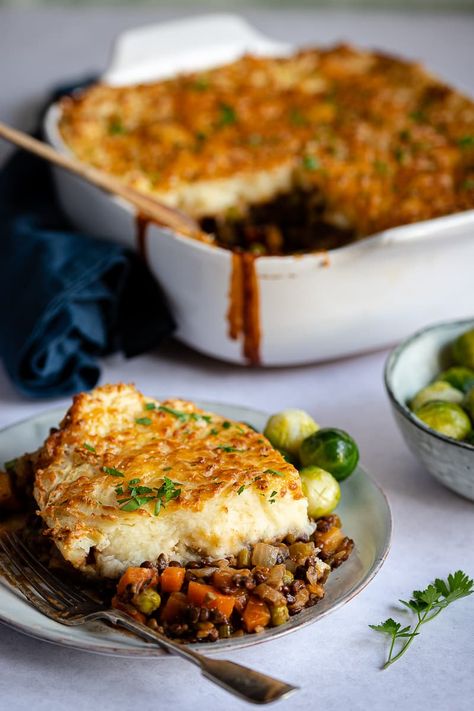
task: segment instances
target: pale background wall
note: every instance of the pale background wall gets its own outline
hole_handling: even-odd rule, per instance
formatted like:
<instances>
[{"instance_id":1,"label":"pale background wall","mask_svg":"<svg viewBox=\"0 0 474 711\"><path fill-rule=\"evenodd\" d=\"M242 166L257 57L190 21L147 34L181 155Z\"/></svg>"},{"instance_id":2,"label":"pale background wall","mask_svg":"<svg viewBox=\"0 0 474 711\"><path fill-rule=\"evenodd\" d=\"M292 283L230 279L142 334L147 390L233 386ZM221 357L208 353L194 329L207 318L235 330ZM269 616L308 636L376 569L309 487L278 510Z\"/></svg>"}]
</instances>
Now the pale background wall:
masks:
<instances>
[{"instance_id":1,"label":"pale background wall","mask_svg":"<svg viewBox=\"0 0 474 711\"><path fill-rule=\"evenodd\" d=\"M47 6L121 6L125 5L132 6L155 7L166 6L176 8L181 7L198 8L204 4L208 8L220 8L228 10L236 10L240 7L264 7L269 8L273 6L287 8L295 7L348 8L367 8L417 10L462 10L474 11L474 0L207 0L203 2L199 0L0 0L0 6L16 7Z\"/></svg>"}]
</instances>

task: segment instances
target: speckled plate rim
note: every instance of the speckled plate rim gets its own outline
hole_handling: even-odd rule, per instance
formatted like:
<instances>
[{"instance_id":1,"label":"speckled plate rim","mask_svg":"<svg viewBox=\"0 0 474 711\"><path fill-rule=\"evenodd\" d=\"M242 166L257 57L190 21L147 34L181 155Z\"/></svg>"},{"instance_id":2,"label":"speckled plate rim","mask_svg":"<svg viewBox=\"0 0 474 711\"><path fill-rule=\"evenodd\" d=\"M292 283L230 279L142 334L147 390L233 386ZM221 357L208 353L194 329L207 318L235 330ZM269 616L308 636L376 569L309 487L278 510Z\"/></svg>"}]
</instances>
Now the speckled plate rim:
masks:
<instances>
[{"instance_id":1,"label":"speckled plate rim","mask_svg":"<svg viewBox=\"0 0 474 711\"><path fill-rule=\"evenodd\" d=\"M302 612L290 619L289 623L281 627L273 628L258 635L248 635L228 641L217 642L211 645L191 644L190 648L195 648L207 655L236 650L252 646L285 636L295 631L312 624L347 604L369 584L380 570L389 553L392 534L392 516L388 500L381 487L360 466L348 481L359 481L378 497L378 511L384 526L383 539L377 542L377 552L372 563L365 572L341 598L323 610L317 605ZM9 595L20 599L23 604L28 604L26 600L0 576L0 622L20 633L38 640L56 645L107 656L118 656L124 658L165 658L170 655L162 649L153 647L143 641L143 647L127 647L128 635L117 632L117 642L113 644L96 644L86 640L66 638L62 633L62 625L48 619L49 629L23 623L4 614L1 603L3 595ZM268 414L259 410L238 405L211 401L198 401L198 406L226 415L230 418L249 422L262 429ZM42 421L51 425L56 423L64 416L65 408L61 407L44 411L34 416L26 418L0 430L0 448L2 438L7 434L14 435L16 429L38 424ZM344 577L344 565L333 574L333 578L338 574ZM96 622L96 628L101 627L106 628ZM38 612L39 618L47 620ZM164 399L162 395L156 399Z\"/></svg>"},{"instance_id":2,"label":"speckled plate rim","mask_svg":"<svg viewBox=\"0 0 474 711\"><path fill-rule=\"evenodd\" d=\"M397 396L392 385L393 374L396 367L406 348L428 333L434 331L441 330L448 327L473 327L474 323L474 318L451 321L445 321L436 323L420 329L403 341L391 351L387 358L384 369L384 382L387 393L392 404L405 419L422 431L426 433L434 438L464 450L470 451L474 451L474 445L448 437L430 428L415 416L405 403L400 400Z\"/></svg>"}]
</instances>

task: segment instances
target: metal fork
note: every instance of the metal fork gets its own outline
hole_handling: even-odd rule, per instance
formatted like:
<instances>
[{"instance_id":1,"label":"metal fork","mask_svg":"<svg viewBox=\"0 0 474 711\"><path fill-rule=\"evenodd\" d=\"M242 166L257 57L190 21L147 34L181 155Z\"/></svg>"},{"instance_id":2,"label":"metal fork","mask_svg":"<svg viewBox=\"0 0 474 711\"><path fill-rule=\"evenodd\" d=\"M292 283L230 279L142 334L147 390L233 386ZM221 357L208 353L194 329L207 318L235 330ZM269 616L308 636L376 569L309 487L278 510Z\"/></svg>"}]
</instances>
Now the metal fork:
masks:
<instances>
[{"instance_id":1,"label":"metal fork","mask_svg":"<svg viewBox=\"0 0 474 711\"><path fill-rule=\"evenodd\" d=\"M75 626L98 620L105 621L124 628L145 640L163 647L169 653L182 657L200 668L202 675L231 693L255 704L266 704L287 696L299 688L230 661L212 659L196 652L188 646L176 642L140 623L119 610L107 608L80 589L65 584L40 563L15 533L5 533L0 538L0 573L23 594L32 605L42 613L60 624Z\"/></svg>"}]
</instances>

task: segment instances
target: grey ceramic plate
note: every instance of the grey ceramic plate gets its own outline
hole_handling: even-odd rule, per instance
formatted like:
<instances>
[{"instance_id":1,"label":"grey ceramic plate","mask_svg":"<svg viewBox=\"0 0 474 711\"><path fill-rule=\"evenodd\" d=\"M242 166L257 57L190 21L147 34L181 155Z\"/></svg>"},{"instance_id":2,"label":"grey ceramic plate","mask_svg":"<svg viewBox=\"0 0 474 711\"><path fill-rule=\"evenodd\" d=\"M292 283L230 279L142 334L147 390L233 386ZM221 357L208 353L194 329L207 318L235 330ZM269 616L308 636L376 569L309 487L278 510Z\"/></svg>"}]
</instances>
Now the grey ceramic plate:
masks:
<instances>
[{"instance_id":1,"label":"grey ceramic plate","mask_svg":"<svg viewBox=\"0 0 474 711\"><path fill-rule=\"evenodd\" d=\"M258 635L250 635L209 645L199 645L200 652L208 653L226 651L250 646L279 637L314 622L345 604L361 591L373 578L385 560L389 549L391 533L391 515L388 503L382 491L369 477L360 466L355 473L343 484L342 500L337 511L343 522L344 530L355 542L355 549L349 560L332 574L328 583L326 596L319 604L291 618L289 622L281 627L273 628ZM30 636L53 643L93 652L126 657L151 657L168 656L159 647L155 647L101 624L93 624L81 627L65 627L43 616L28 604L25 599L0 579L0 621ZM56 409L16 424L0 431L0 462L11 459L24 452L34 450L45 438L50 427L57 425L65 411ZM200 403L202 407L234 419L247 422L262 430L268 417L265 413L237 406L212 403Z\"/></svg>"}]
</instances>

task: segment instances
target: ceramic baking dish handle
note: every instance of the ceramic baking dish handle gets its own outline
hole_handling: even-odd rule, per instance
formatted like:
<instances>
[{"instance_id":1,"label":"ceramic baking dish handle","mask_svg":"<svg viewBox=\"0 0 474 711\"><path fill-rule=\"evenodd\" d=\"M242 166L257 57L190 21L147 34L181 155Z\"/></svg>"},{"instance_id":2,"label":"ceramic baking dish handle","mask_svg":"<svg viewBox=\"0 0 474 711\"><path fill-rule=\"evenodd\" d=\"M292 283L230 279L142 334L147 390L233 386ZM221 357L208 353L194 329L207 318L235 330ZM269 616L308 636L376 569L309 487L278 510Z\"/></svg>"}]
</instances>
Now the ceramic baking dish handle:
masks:
<instances>
[{"instance_id":1,"label":"ceramic baking dish handle","mask_svg":"<svg viewBox=\"0 0 474 711\"><path fill-rule=\"evenodd\" d=\"M229 14L214 14L202 17L198 17L136 28L121 34L114 45L108 68L103 77L104 82L111 84L120 84L139 81L145 81L181 71L193 71L234 59L246 52L265 54L273 54L288 51L289 45L279 43L271 40L252 27L242 18Z\"/></svg>"}]
</instances>

